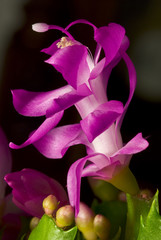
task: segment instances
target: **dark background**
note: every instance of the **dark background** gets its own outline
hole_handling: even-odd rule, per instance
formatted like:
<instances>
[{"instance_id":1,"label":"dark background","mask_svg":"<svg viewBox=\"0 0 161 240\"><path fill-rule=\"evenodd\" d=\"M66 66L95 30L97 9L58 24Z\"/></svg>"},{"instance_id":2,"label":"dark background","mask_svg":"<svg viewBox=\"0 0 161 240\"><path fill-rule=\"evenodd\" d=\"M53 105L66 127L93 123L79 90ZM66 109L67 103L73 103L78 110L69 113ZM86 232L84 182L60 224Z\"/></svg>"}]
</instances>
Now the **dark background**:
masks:
<instances>
[{"instance_id":1,"label":"dark background","mask_svg":"<svg viewBox=\"0 0 161 240\"><path fill-rule=\"evenodd\" d=\"M161 2L158 0L137 0L133 1L123 0L101 0L97 1L89 0L65 1L43 0L0 0L0 111L0 123L6 134L9 141L12 141L18 144L26 139L30 131L34 130L42 121L42 118L31 118L20 116L14 109L12 102L11 89L21 88L32 91L45 91L60 87L65 84L60 74L55 71L54 68L43 62L49 57L39 51L48 46L56 39L62 36L60 32L56 31L52 31L44 33L37 33L32 31L31 25L37 22L44 22L64 27L76 19L83 18L92 22L98 27L106 25L110 22L115 22L124 26L131 43L128 52L136 67L138 82L134 97L131 103L124 120L122 128L122 134L124 142L127 142L139 132L142 132L144 137L147 137L150 144L149 149L132 157L131 168L138 180L141 187L149 187L155 190L161 187L161 176L160 172L161 160L160 150L161 148L161 76ZM66 175L71 162L79 158L84 155L84 147L80 146L72 147L67 153L63 159L54 160L44 158L32 145L19 150L12 150L13 162L13 171L21 170L23 168L32 168L40 170L59 181L66 187ZM128 84L127 71L125 65L121 62L113 71L110 79L108 91L111 98L121 100L125 102L128 96ZM77 39L90 47L91 51L94 52L94 44L92 40L93 34L91 27L83 25L78 25L72 28L72 32ZM73 108L67 110L64 119L61 124L71 123L77 121L77 117ZM82 183L86 186L86 181Z\"/></svg>"}]
</instances>

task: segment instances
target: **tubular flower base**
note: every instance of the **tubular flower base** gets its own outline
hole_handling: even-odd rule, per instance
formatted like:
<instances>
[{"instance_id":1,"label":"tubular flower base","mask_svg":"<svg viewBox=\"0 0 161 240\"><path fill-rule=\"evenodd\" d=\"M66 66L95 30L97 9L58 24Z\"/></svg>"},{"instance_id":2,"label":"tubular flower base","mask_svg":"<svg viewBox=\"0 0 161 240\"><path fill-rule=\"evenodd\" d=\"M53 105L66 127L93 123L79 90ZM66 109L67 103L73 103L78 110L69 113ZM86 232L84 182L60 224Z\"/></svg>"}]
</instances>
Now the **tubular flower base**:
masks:
<instances>
[{"instance_id":1,"label":"tubular flower base","mask_svg":"<svg viewBox=\"0 0 161 240\"><path fill-rule=\"evenodd\" d=\"M126 51L129 45L129 41L125 33L125 29L118 24L110 23L109 25L98 28L91 23L85 20L77 20L68 25L65 29L58 26L39 23L33 25L33 30L39 32L44 32L53 29L61 31L65 36L53 42L51 46L41 51L51 56L45 62L53 66L56 70L60 72L67 84L61 88L47 92L31 92L23 90L12 90L14 108L21 114L25 116L46 116L45 121L35 131L30 134L28 139L20 145L10 143L10 147L16 149L32 144L47 158L61 158L65 153L69 147L78 144L84 144L87 149L87 155L73 163L69 170L67 180L67 185L70 204L75 208L75 213L77 216L79 209L81 178L89 176L110 182L120 189L134 194L138 191L138 187L134 177L128 168L132 155L144 150L148 146L148 142L143 138L140 132L126 144L123 143L120 131L121 125L125 114L134 93L136 82L136 74L134 66ZM119 101L113 100L109 100L106 91L108 86L108 82L112 69L119 63L121 59L125 62L129 75L129 95L125 105ZM68 29L77 24L86 24L92 27L96 44L96 50L93 57L87 46L74 39ZM80 122L76 124L56 127L63 115L64 111L74 105L79 113L81 118ZM100 54L103 49L105 57L101 59Z\"/></svg>"}]
</instances>

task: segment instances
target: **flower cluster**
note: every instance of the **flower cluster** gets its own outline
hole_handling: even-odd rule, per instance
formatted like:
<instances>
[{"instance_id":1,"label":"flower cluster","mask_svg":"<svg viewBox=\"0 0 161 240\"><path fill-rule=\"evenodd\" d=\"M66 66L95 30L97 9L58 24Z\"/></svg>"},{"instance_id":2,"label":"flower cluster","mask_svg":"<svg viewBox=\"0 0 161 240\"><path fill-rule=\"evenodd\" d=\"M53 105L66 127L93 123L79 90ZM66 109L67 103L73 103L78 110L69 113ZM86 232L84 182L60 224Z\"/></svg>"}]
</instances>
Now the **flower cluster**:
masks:
<instances>
[{"instance_id":1,"label":"flower cluster","mask_svg":"<svg viewBox=\"0 0 161 240\"><path fill-rule=\"evenodd\" d=\"M91 23L85 20L78 20L69 24L65 29L54 25L48 25L43 23L33 24L33 30L39 32L44 32L53 29L61 31L65 36L53 42L51 46L41 51L51 56L46 62L53 66L57 71L61 73L67 84L61 88L52 90L48 92L30 92L22 89L12 90L14 108L22 115L34 117L45 116L45 120L35 131L30 134L28 139L20 145L10 143L10 148L17 149L33 144L46 158L59 158L63 157L69 147L78 144L85 144L87 151L87 155L73 163L68 171L67 182L68 195L71 206L75 208L75 214L77 215L79 210L81 178L89 176L101 180L108 181L117 187L124 191L134 194L139 190L135 179L129 169L129 165L132 155L144 150L148 146L148 142L143 138L141 133L139 133L127 143L123 145L120 129L125 114L134 93L136 82L136 74L134 66L126 51L129 45L129 41L125 33L125 29L118 24L110 23L109 25L98 28ZM129 77L129 95L125 104L116 100L109 100L107 94L108 81L112 70L120 61L122 58L127 66ZM93 57L87 46L74 39L69 30L74 24L87 24L93 28L94 35L94 39L96 43L96 50ZM21 201L23 201L17 189L21 186L20 175L26 176L28 169L20 173L12 173L6 176L6 180L13 189L14 200L16 204L23 208ZM79 123L62 126L57 126L63 116L64 111L74 105L82 118ZM34 177L37 172L30 171L30 177ZM102 49L104 52L104 58L100 58ZM48 196L53 190L47 192ZM27 203L30 204L30 197ZM39 185L38 189L42 188ZM44 176L42 179L42 185Z\"/></svg>"}]
</instances>

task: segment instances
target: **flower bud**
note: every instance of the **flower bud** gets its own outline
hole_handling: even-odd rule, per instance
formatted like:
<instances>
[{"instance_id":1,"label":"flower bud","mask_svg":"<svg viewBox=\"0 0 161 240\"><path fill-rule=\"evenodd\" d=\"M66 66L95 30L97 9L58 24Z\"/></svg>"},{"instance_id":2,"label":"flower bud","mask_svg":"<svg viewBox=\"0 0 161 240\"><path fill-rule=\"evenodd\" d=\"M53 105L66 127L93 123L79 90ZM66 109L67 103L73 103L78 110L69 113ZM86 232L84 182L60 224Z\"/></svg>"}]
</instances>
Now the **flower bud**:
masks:
<instances>
[{"instance_id":1,"label":"flower bud","mask_svg":"<svg viewBox=\"0 0 161 240\"><path fill-rule=\"evenodd\" d=\"M97 236L94 230L93 223L94 218L94 214L92 210L86 205L84 203L80 203L80 207L79 212L76 218L75 219L76 224L78 228L83 234L86 240L96 240L97 238Z\"/></svg>"},{"instance_id":2,"label":"flower bud","mask_svg":"<svg viewBox=\"0 0 161 240\"><path fill-rule=\"evenodd\" d=\"M153 197L153 193L148 189L144 189L140 191L139 196L139 197L144 199L149 200Z\"/></svg>"},{"instance_id":3,"label":"flower bud","mask_svg":"<svg viewBox=\"0 0 161 240\"><path fill-rule=\"evenodd\" d=\"M99 214L95 216L93 224L94 225L94 229L97 235L100 239L101 240L108 240L109 235L110 231L110 225L111 225L108 219L104 216L100 214Z\"/></svg>"},{"instance_id":4,"label":"flower bud","mask_svg":"<svg viewBox=\"0 0 161 240\"><path fill-rule=\"evenodd\" d=\"M70 226L74 223L74 208L70 205L66 205L62 207L57 210L56 215L56 222L57 226L61 228L65 227Z\"/></svg>"},{"instance_id":5,"label":"flower bud","mask_svg":"<svg viewBox=\"0 0 161 240\"><path fill-rule=\"evenodd\" d=\"M30 230L32 231L38 224L40 219L37 217L33 217L30 222Z\"/></svg>"},{"instance_id":6,"label":"flower bud","mask_svg":"<svg viewBox=\"0 0 161 240\"><path fill-rule=\"evenodd\" d=\"M52 215L55 209L57 208L58 204L57 198L53 195L50 195L44 199L43 202L43 207L45 214L50 215Z\"/></svg>"}]
</instances>

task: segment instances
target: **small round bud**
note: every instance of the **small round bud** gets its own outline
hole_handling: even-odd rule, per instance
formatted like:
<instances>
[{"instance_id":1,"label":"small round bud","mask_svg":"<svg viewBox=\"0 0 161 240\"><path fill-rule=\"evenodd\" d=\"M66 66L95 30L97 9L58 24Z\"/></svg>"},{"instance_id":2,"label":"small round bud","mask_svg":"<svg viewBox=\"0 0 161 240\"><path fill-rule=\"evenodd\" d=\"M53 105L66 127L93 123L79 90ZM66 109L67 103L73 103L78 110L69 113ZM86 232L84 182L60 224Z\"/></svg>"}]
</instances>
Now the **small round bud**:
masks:
<instances>
[{"instance_id":1,"label":"small round bud","mask_svg":"<svg viewBox=\"0 0 161 240\"><path fill-rule=\"evenodd\" d=\"M94 218L94 214L92 210L85 204L84 203L80 203L80 207L79 212L76 218L75 219L76 224L78 228L83 234L86 240L96 240L97 238L97 236L94 230L93 223Z\"/></svg>"},{"instance_id":2,"label":"small round bud","mask_svg":"<svg viewBox=\"0 0 161 240\"><path fill-rule=\"evenodd\" d=\"M151 190L147 189L144 189L140 191L139 196L140 197L144 199L149 200L153 197L153 192L152 194Z\"/></svg>"},{"instance_id":3,"label":"small round bud","mask_svg":"<svg viewBox=\"0 0 161 240\"><path fill-rule=\"evenodd\" d=\"M108 240L109 235L110 231L110 227L111 225L108 219L104 216L100 214L99 214L95 216L93 224L94 224L94 229L97 235L100 239L101 240Z\"/></svg>"},{"instance_id":4,"label":"small round bud","mask_svg":"<svg viewBox=\"0 0 161 240\"><path fill-rule=\"evenodd\" d=\"M52 215L55 209L57 208L58 204L57 198L53 195L50 195L44 199L43 202L43 207L45 214L50 215Z\"/></svg>"},{"instance_id":5,"label":"small round bud","mask_svg":"<svg viewBox=\"0 0 161 240\"><path fill-rule=\"evenodd\" d=\"M65 227L70 226L74 223L74 208L70 205L66 205L62 207L57 210L56 215L56 222L57 226L61 228Z\"/></svg>"},{"instance_id":6,"label":"small round bud","mask_svg":"<svg viewBox=\"0 0 161 240\"><path fill-rule=\"evenodd\" d=\"M31 232L38 224L40 219L37 217L33 217L30 222L30 225L29 225Z\"/></svg>"}]
</instances>

